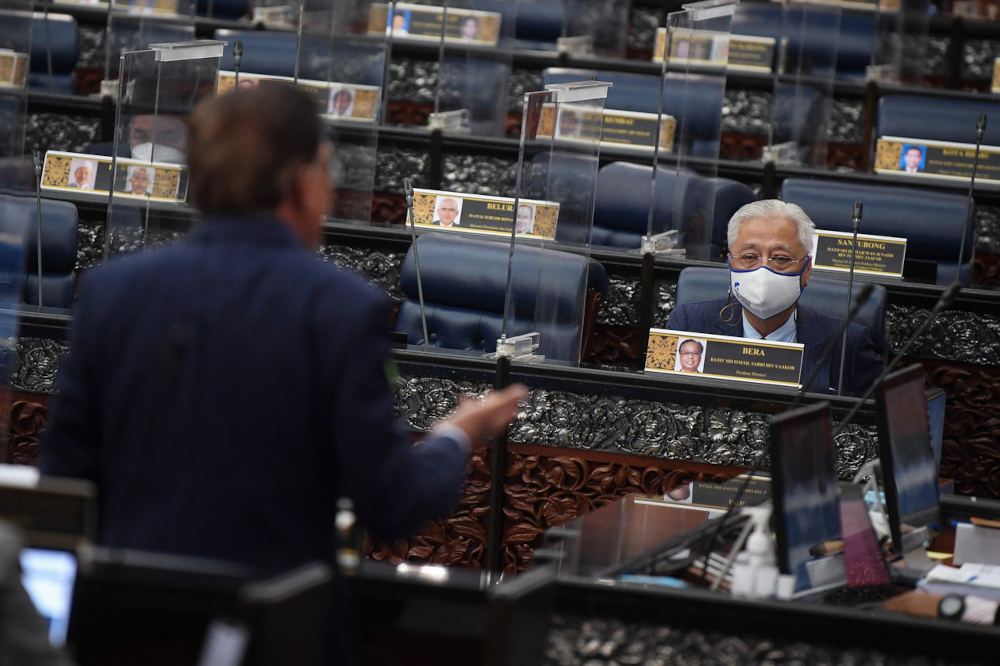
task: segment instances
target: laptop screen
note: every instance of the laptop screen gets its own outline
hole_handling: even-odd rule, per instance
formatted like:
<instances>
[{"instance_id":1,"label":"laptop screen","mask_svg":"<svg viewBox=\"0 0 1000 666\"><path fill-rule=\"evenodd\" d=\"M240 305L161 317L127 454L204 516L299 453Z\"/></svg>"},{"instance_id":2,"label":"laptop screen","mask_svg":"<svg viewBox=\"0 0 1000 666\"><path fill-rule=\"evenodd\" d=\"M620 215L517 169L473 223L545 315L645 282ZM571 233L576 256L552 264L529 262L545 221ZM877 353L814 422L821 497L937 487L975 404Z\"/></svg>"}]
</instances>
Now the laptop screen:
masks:
<instances>
[{"instance_id":1,"label":"laptop screen","mask_svg":"<svg viewBox=\"0 0 1000 666\"><path fill-rule=\"evenodd\" d=\"M22 570L22 583L40 615L46 620L51 644L56 647L62 647L66 641L74 585L77 569L77 561L75 555L66 551L25 548L20 553L20 562Z\"/></svg>"}]
</instances>

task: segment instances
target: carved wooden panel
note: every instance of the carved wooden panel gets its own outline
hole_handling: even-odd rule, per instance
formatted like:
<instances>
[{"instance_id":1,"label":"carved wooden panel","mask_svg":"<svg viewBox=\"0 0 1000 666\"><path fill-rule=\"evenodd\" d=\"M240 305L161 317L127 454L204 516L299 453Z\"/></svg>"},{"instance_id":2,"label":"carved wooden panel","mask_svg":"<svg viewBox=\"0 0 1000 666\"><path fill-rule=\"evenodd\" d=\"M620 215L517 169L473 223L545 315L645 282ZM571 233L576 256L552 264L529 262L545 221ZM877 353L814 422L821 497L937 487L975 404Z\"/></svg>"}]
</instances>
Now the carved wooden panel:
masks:
<instances>
[{"instance_id":1,"label":"carved wooden panel","mask_svg":"<svg viewBox=\"0 0 1000 666\"><path fill-rule=\"evenodd\" d=\"M544 532L627 494L661 495L678 485L691 480L722 481L736 474L736 469L635 457L522 445L512 446L507 458L506 474L505 535L503 541L505 574L522 571L530 567L534 549L542 544ZM428 524L417 536L390 545L366 536L365 551L373 559L394 562L408 561L462 566L478 569L484 565L489 517L489 455L485 449L476 452L470 464L470 477L458 509L452 517Z\"/></svg>"},{"instance_id":2,"label":"carved wooden panel","mask_svg":"<svg viewBox=\"0 0 1000 666\"><path fill-rule=\"evenodd\" d=\"M955 493L995 498L1000 497L1000 368L979 366L951 362L922 360L928 385L943 388L947 395L944 437L941 466L941 476L955 479Z\"/></svg>"},{"instance_id":3,"label":"carved wooden panel","mask_svg":"<svg viewBox=\"0 0 1000 666\"><path fill-rule=\"evenodd\" d=\"M16 393L11 396L12 403L3 402L2 426L3 430L2 463L38 465L39 448L41 434L47 422L48 396L40 394L20 394Z\"/></svg>"}]
</instances>

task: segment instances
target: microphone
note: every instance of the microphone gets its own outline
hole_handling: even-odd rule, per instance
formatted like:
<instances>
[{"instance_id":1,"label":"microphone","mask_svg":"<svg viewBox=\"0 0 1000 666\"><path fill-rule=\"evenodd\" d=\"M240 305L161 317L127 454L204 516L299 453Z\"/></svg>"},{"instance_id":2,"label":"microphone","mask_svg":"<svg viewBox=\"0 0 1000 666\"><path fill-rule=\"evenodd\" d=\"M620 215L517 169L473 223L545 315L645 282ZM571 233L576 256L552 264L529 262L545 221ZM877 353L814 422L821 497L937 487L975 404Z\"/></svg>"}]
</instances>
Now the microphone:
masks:
<instances>
[{"instance_id":1,"label":"microphone","mask_svg":"<svg viewBox=\"0 0 1000 666\"><path fill-rule=\"evenodd\" d=\"M40 187L43 168L40 151L33 151L32 157L35 180L37 225L36 226L36 257L38 286L37 290L38 306L40 310L43 306L43 301L42 278L43 273L42 258L42 220Z\"/></svg>"},{"instance_id":2,"label":"microphone","mask_svg":"<svg viewBox=\"0 0 1000 666\"><path fill-rule=\"evenodd\" d=\"M897 365L938 314L952 303L963 287L956 279L944 292L932 308L920 326L909 338L897 354L862 396L859 401L848 413L840 423L832 435L834 439L844 431L864 403L884 381L886 377Z\"/></svg>"},{"instance_id":3,"label":"microphone","mask_svg":"<svg viewBox=\"0 0 1000 666\"><path fill-rule=\"evenodd\" d=\"M977 119L976 132L976 142L973 167L972 173L970 179L967 201L966 216L957 264L956 281L960 280L963 263L966 240L969 225L975 223L972 205L973 199L974 184L979 162L980 149L986 126L987 118L986 113L981 113Z\"/></svg>"},{"instance_id":4,"label":"microphone","mask_svg":"<svg viewBox=\"0 0 1000 666\"><path fill-rule=\"evenodd\" d=\"M846 314L845 321L849 321L850 317L853 285L855 270L856 258L857 240L862 215L863 205L861 201L855 201L852 220L853 224L853 234L851 260L850 265L847 298ZM837 394L838 396L842 395L844 372L846 357L847 337L845 328L843 333L841 362Z\"/></svg>"},{"instance_id":5,"label":"microphone","mask_svg":"<svg viewBox=\"0 0 1000 666\"><path fill-rule=\"evenodd\" d=\"M429 338L425 308L425 304L422 286L422 281L418 255L417 241L415 227L415 221L413 215L413 199L414 193L411 178L404 178L404 194L406 199L408 220L411 231L411 242L417 279L418 297L424 342L424 350L427 350L429 343Z\"/></svg>"},{"instance_id":6,"label":"microphone","mask_svg":"<svg viewBox=\"0 0 1000 666\"><path fill-rule=\"evenodd\" d=\"M237 40L234 44L233 48L235 79L234 87L237 91L239 87L239 78L240 68L243 50L243 45L241 40Z\"/></svg>"}]
</instances>

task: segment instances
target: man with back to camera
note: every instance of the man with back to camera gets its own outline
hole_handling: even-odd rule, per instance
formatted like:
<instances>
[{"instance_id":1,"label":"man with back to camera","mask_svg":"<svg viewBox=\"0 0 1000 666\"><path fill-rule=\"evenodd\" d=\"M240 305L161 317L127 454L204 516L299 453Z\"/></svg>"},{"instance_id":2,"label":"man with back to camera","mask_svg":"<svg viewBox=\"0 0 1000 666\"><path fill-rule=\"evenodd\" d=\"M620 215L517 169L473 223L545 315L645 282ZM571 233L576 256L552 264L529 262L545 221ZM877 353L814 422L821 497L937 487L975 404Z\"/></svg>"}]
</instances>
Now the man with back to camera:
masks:
<instances>
[{"instance_id":1,"label":"man with back to camera","mask_svg":"<svg viewBox=\"0 0 1000 666\"><path fill-rule=\"evenodd\" d=\"M680 371L686 373L696 373L700 372L699 367L701 364L704 348L701 342L693 339L687 339L679 346L678 353L680 360Z\"/></svg>"},{"instance_id":2,"label":"man with back to camera","mask_svg":"<svg viewBox=\"0 0 1000 666\"><path fill-rule=\"evenodd\" d=\"M504 429L513 417L524 388L515 387L489 395L481 404L465 402L419 446L412 447L393 417L388 367L389 300L359 277L319 260L314 252L331 199L329 153L313 97L286 85L262 83L256 90L213 97L192 113L189 155L190 200L207 216L203 225L178 244L94 269L83 279L74 313L70 353L64 362L41 461L45 474L93 479L99 487L101 545L250 563L264 576L319 558L336 568L334 522L338 497L352 497L360 522L375 535L389 540L413 533L428 519L449 514L459 497L470 450ZM343 583L341 579L331 621L328 664L357 662Z\"/></svg>"},{"instance_id":3,"label":"man with back to camera","mask_svg":"<svg viewBox=\"0 0 1000 666\"><path fill-rule=\"evenodd\" d=\"M437 218L432 222L445 228L449 228L453 226L458 226L457 218L459 211L457 201L452 198L444 198L439 201L437 212Z\"/></svg>"},{"instance_id":4,"label":"man with back to camera","mask_svg":"<svg viewBox=\"0 0 1000 666\"><path fill-rule=\"evenodd\" d=\"M908 173L918 173L921 171L920 164L923 158L923 152L920 147L910 146L904 155L904 171Z\"/></svg>"},{"instance_id":5,"label":"man with back to camera","mask_svg":"<svg viewBox=\"0 0 1000 666\"><path fill-rule=\"evenodd\" d=\"M837 331L842 320L797 304L802 291L807 285L811 270L810 251L815 225L799 206L776 200L763 200L745 205L734 214L729 223L727 238L729 247L730 298L680 305L673 310L667 324L668 329L785 342L795 342L804 344L801 378L803 383L812 371L829 340ZM847 357L844 385L847 394L862 395L883 370L884 362L875 350L868 329L858 323L850 323L847 330ZM823 393L835 391L839 383L842 347L838 342L830 359L825 363L808 389Z\"/></svg>"}]
</instances>

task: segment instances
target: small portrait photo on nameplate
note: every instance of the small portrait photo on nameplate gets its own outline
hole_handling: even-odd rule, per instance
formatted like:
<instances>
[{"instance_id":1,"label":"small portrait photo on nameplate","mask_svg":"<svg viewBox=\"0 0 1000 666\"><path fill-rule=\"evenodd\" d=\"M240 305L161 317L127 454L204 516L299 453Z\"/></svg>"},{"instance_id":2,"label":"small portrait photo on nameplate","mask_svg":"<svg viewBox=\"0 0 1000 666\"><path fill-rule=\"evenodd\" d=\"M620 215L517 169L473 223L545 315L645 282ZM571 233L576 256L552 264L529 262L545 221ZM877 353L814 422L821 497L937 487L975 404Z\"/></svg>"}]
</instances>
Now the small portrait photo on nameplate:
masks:
<instances>
[{"instance_id":1,"label":"small portrait photo on nameplate","mask_svg":"<svg viewBox=\"0 0 1000 666\"><path fill-rule=\"evenodd\" d=\"M853 250L853 234L844 232L816 230L813 240L813 268L819 270L850 272L853 259L855 273L901 278L905 259L907 239L903 238L862 234L858 234L857 250Z\"/></svg>"},{"instance_id":2,"label":"small portrait photo on nameplate","mask_svg":"<svg viewBox=\"0 0 1000 666\"><path fill-rule=\"evenodd\" d=\"M795 387L799 387L804 344L787 343L659 329L650 329L645 370L649 372L677 374L681 373L690 377L705 377Z\"/></svg>"},{"instance_id":3,"label":"small portrait photo on nameplate","mask_svg":"<svg viewBox=\"0 0 1000 666\"><path fill-rule=\"evenodd\" d=\"M558 217L559 203L536 200L520 199L516 204L513 198L461 194L432 190L415 189L413 207L414 226L420 228L509 237L513 228L519 237L554 239Z\"/></svg>"},{"instance_id":4,"label":"small portrait photo on nameplate","mask_svg":"<svg viewBox=\"0 0 1000 666\"><path fill-rule=\"evenodd\" d=\"M878 139L876 153L874 171L880 175L911 179L928 178L966 182L971 178L976 159L976 145L970 144L917 139L901 137L885 136ZM980 147L976 177L977 181L1000 181L1000 147L985 145Z\"/></svg>"},{"instance_id":5,"label":"small portrait photo on nameplate","mask_svg":"<svg viewBox=\"0 0 1000 666\"><path fill-rule=\"evenodd\" d=\"M443 35L445 42L460 44L476 44L494 46L498 44L503 14L495 12L467 9L448 6L446 12L444 7L406 3L397 3L393 6L380 4L373 5L369 13L368 33L390 35L394 39L409 41L440 42Z\"/></svg>"}]
</instances>

